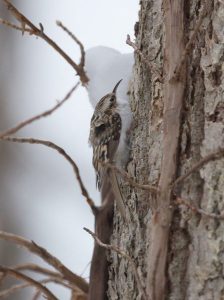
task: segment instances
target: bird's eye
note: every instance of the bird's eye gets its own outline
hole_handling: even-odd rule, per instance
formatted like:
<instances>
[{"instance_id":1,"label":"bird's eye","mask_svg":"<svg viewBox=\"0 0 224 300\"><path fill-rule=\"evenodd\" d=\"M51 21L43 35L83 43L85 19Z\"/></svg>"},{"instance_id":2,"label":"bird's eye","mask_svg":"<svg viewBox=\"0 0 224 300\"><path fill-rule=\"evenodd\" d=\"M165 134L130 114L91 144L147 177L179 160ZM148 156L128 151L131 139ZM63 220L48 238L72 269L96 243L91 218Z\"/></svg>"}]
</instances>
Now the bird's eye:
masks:
<instances>
[{"instance_id":1,"label":"bird's eye","mask_svg":"<svg viewBox=\"0 0 224 300\"><path fill-rule=\"evenodd\" d=\"M110 99L110 102L114 102L115 98L113 95Z\"/></svg>"}]
</instances>

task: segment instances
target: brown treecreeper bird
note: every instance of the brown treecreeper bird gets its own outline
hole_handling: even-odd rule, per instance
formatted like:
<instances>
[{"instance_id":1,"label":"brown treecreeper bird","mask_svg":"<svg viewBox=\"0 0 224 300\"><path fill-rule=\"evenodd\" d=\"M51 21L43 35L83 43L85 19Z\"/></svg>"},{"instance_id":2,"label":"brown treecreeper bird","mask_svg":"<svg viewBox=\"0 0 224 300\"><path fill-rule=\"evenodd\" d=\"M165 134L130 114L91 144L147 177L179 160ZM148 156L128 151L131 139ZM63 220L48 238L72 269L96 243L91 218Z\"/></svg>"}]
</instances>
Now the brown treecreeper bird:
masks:
<instances>
[{"instance_id":1,"label":"brown treecreeper bird","mask_svg":"<svg viewBox=\"0 0 224 300\"><path fill-rule=\"evenodd\" d=\"M96 182L97 186L100 190L103 185L104 180L109 177L117 205L122 217L126 219L126 215L124 203L122 194L120 190L115 170L107 166L107 163L114 164L119 166L122 159L119 152L119 144L124 141L121 141L122 129L122 120L119 109L116 96L116 91L121 81L121 79L115 86L112 92L107 94L103 97L100 100L97 104L93 115L91 121L89 141L93 149L93 165L96 171Z\"/></svg>"}]
</instances>

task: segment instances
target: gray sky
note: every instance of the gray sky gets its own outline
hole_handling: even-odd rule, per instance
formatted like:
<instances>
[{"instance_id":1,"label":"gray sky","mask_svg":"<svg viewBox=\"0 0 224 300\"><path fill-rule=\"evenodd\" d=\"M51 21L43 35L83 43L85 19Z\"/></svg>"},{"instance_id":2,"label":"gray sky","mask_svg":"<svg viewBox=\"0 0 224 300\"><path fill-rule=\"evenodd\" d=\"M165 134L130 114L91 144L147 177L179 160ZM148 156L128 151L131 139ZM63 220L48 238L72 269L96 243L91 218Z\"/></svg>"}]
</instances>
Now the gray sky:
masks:
<instances>
[{"instance_id":1,"label":"gray sky","mask_svg":"<svg viewBox=\"0 0 224 300\"><path fill-rule=\"evenodd\" d=\"M83 230L83 227L93 228L93 219L90 210L81 194L70 166L61 156L50 149L35 145L13 145L9 146L10 154L15 162L12 171L8 171L4 178L6 187L9 192L7 200L16 210L13 214L20 224L17 233L35 241L45 247L79 275L91 259L93 241ZM77 61L79 60L79 49L74 43L61 29L56 26L55 21L60 19L81 40L86 48L101 45L112 47L122 52L132 52L131 48L125 44L126 34L133 34L133 27L137 20L138 6L138 1L130 0L66 0L62 1L50 0L40 0L36 1L25 0L17 2L18 7L36 24L42 23L45 31L67 52ZM12 82L7 89L7 110L10 115L10 126L26 118L41 112L49 108L65 95L78 79L75 75L73 69L48 45L40 39L26 35L22 37L20 33L15 32L14 48L10 49L11 55L7 68ZM51 140L64 148L75 160L78 164L86 186L92 198L99 204L99 195L95 189L95 175L91 165L91 150L88 145L89 126L92 110L88 100L87 94L84 88L79 88L68 102L53 115L32 125L18 133L17 135ZM31 257L24 254L23 261L27 261ZM84 275L88 277L88 270Z\"/></svg>"}]
</instances>

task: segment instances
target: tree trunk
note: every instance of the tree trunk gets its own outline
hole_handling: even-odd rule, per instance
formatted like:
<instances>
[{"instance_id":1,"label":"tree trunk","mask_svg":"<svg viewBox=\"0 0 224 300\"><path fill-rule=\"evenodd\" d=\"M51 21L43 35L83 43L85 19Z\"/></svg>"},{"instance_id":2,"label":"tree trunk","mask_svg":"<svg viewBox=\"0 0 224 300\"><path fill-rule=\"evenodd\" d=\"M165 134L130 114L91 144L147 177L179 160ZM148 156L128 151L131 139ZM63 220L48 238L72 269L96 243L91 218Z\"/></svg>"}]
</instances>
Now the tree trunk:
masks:
<instances>
[{"instance_id":1,"label":"tree trunk","mask_svg":"<svg viewBox=\"0 0 224 300\"><path fill-rule=\"evenodd\" d=\"M164 172L169 173L171 163L175 166L170 177L166 179L167 191L164 197L123 184L123 190L126 197L126 206L131 215L131 222L125 224L116 213L115 206L114 227L111 244L116 245L132 257L138 270L143 285L148 294L148 299L156 300L165 299L224 299L223 265L224 261L224 220L206 217L202 214L196 213L192 207L200 207L208 213L220 214L224 209L224 158L210 162L192 174L175 188L175 194L170 193L169 186L177 177L186 173L196 163L204 157L220 148L224 148L224 78L223 74L224 56L224 2L216 0L203 2L199 0L172 0L168 1L156 0L146 0L140 2L139 24L136 28L137 44L148 63L137 53L130 98L134 119L131 143L131 160L128 166L128 172L138 183L156 185L162 188L161 178L165 178ZM108 299L142 299L131 264L123 257L111 251L108 255L110 261ZM180 122L176 129L177 146L173 145L172 138L170 144L170 154L167 150L168 141L172 133L171 127L167 126L167 118L171 120ZM176 194L192 206L177 206L175 200ZM176 70L171 66L181 64L180 74L168 74ZM156 225L164 233L163 238L155 236ZM186 56L182 63L184 50L190 39L193 43L188 45ZM172 107L171 103L176 97L179 107ZM185 95L175 93L181 85ZM180 117L172 112L180 109ZM158 75L158 70L163 75L163 82ZM186 75L183 71L186 65ZM169 91L174 89L174 95ZM168 217L164 224L166 213ZM189 38L195 34L195 38ZM159 244L156 249L155 243Z\"/></svg>"}]
</instances>

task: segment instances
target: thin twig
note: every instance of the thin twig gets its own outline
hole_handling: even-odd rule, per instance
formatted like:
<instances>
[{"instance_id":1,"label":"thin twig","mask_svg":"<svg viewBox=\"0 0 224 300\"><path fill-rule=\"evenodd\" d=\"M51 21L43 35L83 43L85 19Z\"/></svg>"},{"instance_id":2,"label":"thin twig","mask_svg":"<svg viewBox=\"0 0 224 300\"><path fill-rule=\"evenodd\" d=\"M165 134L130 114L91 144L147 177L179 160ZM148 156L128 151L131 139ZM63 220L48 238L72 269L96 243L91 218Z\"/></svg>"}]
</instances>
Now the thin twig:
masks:
<instances>
[{"instance_id":1,"label":"thin twig","mask_svg":"<svg viewBox=\"0 0 224 300\"><path fill-rule=\"evenodd\" d=\"M58 298L47 288L39 282L33 279L28 276L10 268L5 267L1 266L0 267L0 272L4 273L8 276L14 277L20 280L22 280L30 284L31 285L36 287L37 289L41 291L46 295L47 299L54 300L58 300Z\"/></svg>"},{"instance_id":2,"label":"thin twig","mask_svg":"<svg viewBox=\"0 0 224 300\"><path fill-rule=\"evenodd\" d=\"M83 277L83 276L86 271L88 267L89 269L89 267L91 263L91 261L89 261L84 268L80 274L80 276L86 279L90 278L88 277Z\"/></svg>"},{"instance_id":3,"label":"thin twig","mask_svg":"<svg viewBox=\"0 0 224 300\"><path fill-rule=\"evenodd\" d=\"M0 294L0 298L2 298L0 299L5 298L14 293L17 293L15 292L22 290L20 289L24 289L29 287L32 285L29 283L24 283L22 284L18 284L14 285L7 289L1 291Z\"/></svg>"},{"instance_id":4,"label":"thin twig","mask_svg":"<svg viewBox=\"0 0 224 300\"><path fill-rule=\"evenodd\" d=\"M100 163L104 164L108 167L115 170L115 172L119 174L124 180L130 184L130 186L143 190L147 190L153 193L157 194L160 191L155 186L147 184L143 184L137 183L134 179L130 177L128 173L114 165L113 164L100 162Z\"/></svg>"},{"instance_id":5,"label":"thin twig","mask_svg":"<svg viewBox=\"0 0 224 300\"><path fill-rule=\"evenodd\" d=\"M177 185L181 183L185 180L193 173L197 171L202 168L205 164L209 163L209 162L217 160L223 157L224 157L224 148L222 148L218 150L217 151L210 154L206 156L197 163L185 174L181 176L176 179L172 186L172 189L174 189Z\"/></svg>"},{"instance_id":6,"label":"thin twig","mask_svg":"<svg viewBox=\"0 0 224 300\"><path fill-rule=\"evenodd\" d=\"M38 289L34 295L33 294L32 300L38 300L41 295L41 293Z\"/></svg>"},{"instance_id":7,"label":"thin twig","mask_svg":"<svg viewBox=\"0 0 224 300\"><path fill-rule=\"evenodd\" d=\"M175 202L178 205L183 205L190 209L191 210L195 213L205 216L209 218L223 220L224 218L224 213L219 214L211 213L207 212L202 209L197 207L194 205L193 205L186 200L181 197L176 197Z\"/></svg>"},{"instance_id":8,"label":"thin twig","mask_svg":"<svg viewBox=\"0 0 224 300\"><path fill-rule=\"evenodd\" d=\"M7 6L9 11L13 14L13 15L21 24L24 29L26 24L33 31L32 33L37 36L43 39L60 54L73 68L77 73L83 85L87 84L89 80L86 74L84 69L81 64L77 64L69 57L67 53L66 53L57 45L55 41L52 40L49 36L44 33L43 25L40 22L40 29L37 27L26 17L8 0L2 0Z\"/></svg>"},{"instance_id":9,"label":"thin twig","mask_svg":"<svg viewBox=\"0 0 224 300\"><path fill-rule=\"evenodd\" d=\"M11 294L21 290L22 289L30 287L32 287L31 283L26 283L24 284L18 284L14 285L8 289L6 289L0 292L0 298L4 298L9 296ZM76 287L75 289L72 285L68 284L62 280L61 280L58 278L51 277L38 281L41 284L51 283L55 283L63 286L67 288L73 290L71 291L76 291ZM40 294L43 292L38 289L38 291ZM12 269L14 270L14 268L9 268Z\"/></svg>"},{"instance_id":10,"label":"thin twig","mask_svg":"<svg viewBox=\"0 0 224 300\"><path fill-rule=\"evenodd\" d=\"M63 99L50 109L42 113L32 117L19 123L19 124L1 133L0 134L0 138L1 140L4 136L8 136L11 135L15 133L24 127L40 119L48 116L58 109L59 108L68 100L79 85L79 83L77 83L67 94Z\"/></svg>"},{"instance_id":11,"label":"thin twig","mask_svg":"<svg viewBox=\"0 0 224 300\"><path fill-rule=\"evenodd\" d=\"M41 283L55 283L63 286L73 291L73 290L76 291L77 289L77 287L71 284L67 283L61 279L56 277L57 278L52 277L48 277L50 278L47 278L41 281Z\"/></svg>"},{"instance_id":12,"label":"thin twig","mask_svg":"<svg viewBox=\"0 0 224 300\"><path fill-rule=\"evenodd\" d=\"M142 52L135 43L131 41L130 35L127 35L126 44L132 47L136 53L140 56L143 62L149 67L150 71L155 73L157 77L158 81L162 83L163 81L163 77L162 79L161 73L156 65L153 63L147 58L146 58Z\"/></svg>"},{"instance_id":13,"label":"thin twig","mask_svg":"<svg viewBox=\"0 0 224 300\"><path fill-rule=\"evenodd\" d=\"M79 297L73 299L80 299L87 300L87 294L85 294L78 289L73 287L72 285L67 284L63 282L57 282L57 279L51 278L49 278L44 280L43 279L44 283L53 283L51 282L58 284L60 284L66 287L67 288L71 289L72 294L80 295L79 296ZM37 300L41 295L41 291L37 290L37 291L34 295L32 299L33 300Z\"/></svg>"},{"instance_id":14,"label":"thin twig","mask_svg":"<svg viewBox=\"0 0 224 300\"><path fill-rule=\"evenodd\" d=\"M22 33L26 32L30 34L33 34L33 30L27 28L23 28L11 23L11 22L8 21L1 18L0 19L0 24L6 25L6 26L22 32Z\"/></svg>"},{"instance_id":15,"label":"thin twig","mask_svg":"<svg viewBox=\"0 0 224 300\"><path fill-rule=\"evenodd\" d=\"M176 61L179 61L185 47L184 40L184 1L174 0L170 1L163 1L164 9L164 29L166 38L164 45L164 63L163 74L166 75L163 93L163 120L162 155L162 161L160 169L160 176L158 185L160 190L157 198L152 207L153 219L148 225L150 232L150 237L148 237L151 246L149 252L147 266L147 273L146 290L153 300L165 299L167 292L167 266L169 259L169 246L170 232L173 214L173 210L171 205L172 201L172 196L170 192L170 187L176 177L178 162L179 140L181 129L181 115L184 99L185 81L172 83L168 81L176 66ZM183 74L185 74L185 68L183 68Z\"/></svg>"},{"instance_id":16,"label":"thin twig","mask_svg":"<svg viewBox=\"0 0 224 300\"><path fill-rule=\"evenodd\" d=\"M59 273L40 266L32 263L26 263L28 264L17 265L12 267L12 269L19 271L31 271L33 272L43 274L41 275L53 276L54 278L58 278L62 279L64 278L62 274Z\"/></svg>"},{"instance_id":17,"label":"thin twig","mask_svg":"<svg viewBox=\"0 0 224 300\"><path fill-rule=\"evenodd\" d=\"M188 43L187 43L180 60L174 71L174 74L172 80L176 80L179 79L183 65L186 61L186 58L190 51L198 33L204 19L207 14L208 11L206 3L204 3L204 5L201 9L199 16L199 18L194 28L194 29L193 33L189 39Z\"/></svg>"},{"instance_id":18,"label":"thin twig","mask_svg":"<svg viewBox=\"0 0 224 300\"><path fill-rule=\"evenodd\" d=\"M85 64L85 52L84 47L80 40L65 26L62 22L58 20L57 22L56 20L56 24L66 32L75 42L80 48L81 55L80 62L79 66L83 68L84 68Z\"/></svg>"},{"instance_id":19,"label":"thin twig","mask_svg":"<svg viewBox=\"0 0 224 300\"><path fill-rule=\"evenodd\" d=\"M67 154L65 150L54 143L50 141L42 140L31 138L21 138L4 136L0 138L1 140L13 142L23 143L36 144L40 144L48 147L55 150L60 154L70 163L73 168L75 175L80 187L82 195L84 196L93 213L95 213L96 209L97 209L93 201L90 197L86 188L85 187L80 175L79 169L74 160Z\"/></svg>"},{"instance_id":20,"label":"thin twig","mask_svg":"<svg viewBox=\"0 0 224 300\"><path fill-rule=\"evenodd\" d=\"M18 271L31 271L45 275L50 276L50 277L40 282L44 282L46 283L51 281L52 282L57 283L74 290L74 289L77 290L77 287L73 284L69 284L65 282L66 278L60 273L47 269L35 264L29 263L28 264L18 265L14 267L11 268ZM82 277L81 275L80 277Z\"/></svg>"},{"instance_id":21,"label":"thin twig","mask_svg":"<svg viewBox=\"0 0 224 300\"><path fill-rule=\"evenodd\" d=\"M7 240L5 241L10 241L27 249L31 252L34 253L40 257L46 262L52 266L62 274L66 280L75 285L85 293L89 292L88 291L88 285L85 280L71 271L64 265L63 265L61 261L49 253L47 250L33 242L26 239L20 236L2 231L0 231L0 239Z\"/></svg>"},{"instance_id":22,"label":"thin twig","mask_svg":"<svg viewBox=\"0 0 224 300\"><path fill-rule=\"evenodd\" d=\"M92 236L97 244L102 247L106 249L111 251L115 251L115 252L123 257L128 260L131 265L133 269L135 278L140 292L141 293L144 300L145 300L149 299L144 288L142 281L140 278L137 268L133 259L125 252L119 248L113 245L106 244L101 241L97 236L97 235L90 230L86 228L83 229Z\"/></svg>"}]
</instances>

